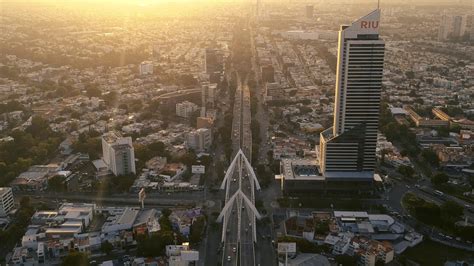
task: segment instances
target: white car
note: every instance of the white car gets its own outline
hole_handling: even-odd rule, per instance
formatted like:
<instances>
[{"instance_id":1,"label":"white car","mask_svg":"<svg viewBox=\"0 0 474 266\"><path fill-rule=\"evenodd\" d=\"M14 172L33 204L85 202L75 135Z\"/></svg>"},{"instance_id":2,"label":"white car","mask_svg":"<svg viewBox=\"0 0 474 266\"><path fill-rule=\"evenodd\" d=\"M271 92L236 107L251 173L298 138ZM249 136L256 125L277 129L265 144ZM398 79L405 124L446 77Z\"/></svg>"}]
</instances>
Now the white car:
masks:
<instances>
[{"instance_id":1,"label":"white car","mask_svg":"<svg viewBox=\"0 0 474 266\"><path fill-rule=\"evenodd\" d=\"M231 256L228 256L227 259L227 261L231 261Z\"/></svg>"}]
</instances>

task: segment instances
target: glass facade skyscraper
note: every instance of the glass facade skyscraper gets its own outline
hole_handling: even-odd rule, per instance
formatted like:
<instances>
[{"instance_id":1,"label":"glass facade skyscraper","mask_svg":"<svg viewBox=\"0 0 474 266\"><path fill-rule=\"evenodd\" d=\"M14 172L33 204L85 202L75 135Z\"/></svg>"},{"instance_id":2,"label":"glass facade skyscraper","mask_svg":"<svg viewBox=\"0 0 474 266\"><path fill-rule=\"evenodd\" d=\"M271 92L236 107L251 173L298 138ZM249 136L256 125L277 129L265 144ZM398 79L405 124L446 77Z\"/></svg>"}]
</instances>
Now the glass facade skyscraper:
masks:
<instances>
[{"instance_id":1,"label":"glass facade skyscraper","mask_svg":"<svg viewBox=\"0 0 474 266\"><path fill-rule=\"evenodd\" d=\"M339 39L337 61L336 86L333 127L327 129L320 134L320 163L321 171L327 179L354 179L372 180L376 163L376 148L384 59L384 41L379 38L379 28L380 10L377 9L348 26L341 26L339 33Z\"/></svg>"}]
</instances>

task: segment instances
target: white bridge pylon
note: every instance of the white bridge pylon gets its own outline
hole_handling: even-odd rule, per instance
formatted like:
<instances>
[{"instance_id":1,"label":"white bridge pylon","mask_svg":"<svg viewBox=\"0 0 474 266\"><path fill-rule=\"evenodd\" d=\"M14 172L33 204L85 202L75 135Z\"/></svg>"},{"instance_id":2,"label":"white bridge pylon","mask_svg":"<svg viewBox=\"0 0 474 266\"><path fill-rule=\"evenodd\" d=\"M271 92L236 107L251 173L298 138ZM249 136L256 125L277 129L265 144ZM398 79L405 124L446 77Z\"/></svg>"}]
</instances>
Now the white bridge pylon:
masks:
<instances>
[{"instance_id":1,"label":"white bridge pylon","mask_svg":"<svg viewBox=\"0 0 474 266\"><path fill-rule=\"evenodd\" d=\"M260 185L251 165L242 150L240 149L239 151L234 158L229 167L227 171L220 187L220 189L224 189L227 184L227 190L229 189L232 176L233 176L237 164L241 164L243 160L245 168L254 182L256 189L259 190L261 189ZM240 168L239 171L241 170ZM227 202L227 197L226 200Z\"/></svg>"},{"instance_id":2,"label":"white bridge pylon","mask_svg":"<svg viewBox=\"0 0 474 266\"><path fill-rule=\"evenodd\" d=\"M225 205L217 218L217 222L223 222L222 242L225 242L226 238L226 232L228 224L228 221L234 205L237 205L238 221L238 241L240 241L241 213L242 207L246 206L247 214L251 218L253 241L256 242L255 218L261 219L261 216L256 208L254 204L254 189L260 190L261 188L251 165L242 150L239 150L230 165L226 173L220 189L226 189ZM242 190L242 170L245 169L250 180L251 196L251 200ZM236 169L238 169L238 181L239 187L231 197L229 192L230 186Z\"/></svg>"}]
</instances>

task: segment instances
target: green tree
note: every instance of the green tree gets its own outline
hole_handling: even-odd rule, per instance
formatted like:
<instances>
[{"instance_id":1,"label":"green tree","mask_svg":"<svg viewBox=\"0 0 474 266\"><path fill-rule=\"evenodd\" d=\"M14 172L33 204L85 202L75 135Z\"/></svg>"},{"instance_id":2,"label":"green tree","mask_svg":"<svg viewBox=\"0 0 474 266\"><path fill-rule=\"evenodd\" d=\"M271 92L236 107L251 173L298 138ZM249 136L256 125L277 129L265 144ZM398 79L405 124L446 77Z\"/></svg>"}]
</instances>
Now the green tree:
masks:
<instances>
[{"instance_id":1,"label":"green tree","mask_svg":"<svg viewBox=\"0 0 474 266\"><path fill-rule=\"evenodd\" d=\"M413 168L410 166L401 165L398 169L399 173L406 177L411 178L412 178L415 172Z\"/></svg>"},{"instance_id":2,"label":"green tree","mask_svg":"<svg viewBox=\"0 0 474 266\"><path fill-rule=\"evenodd\" d=\"M424 159L433 166L438 167L439 165L439 159L436 153L431 149L424 149L421 154Z\"/></svg>"},{"instance_id":3,"label":"green tree","mask_svg":"<svg viewBox=\"0 0 474 266\"><path fill-rule=\"evenodd\" d=\"M431 182L435 185L441 185L447 183L449 181L449 177L444 173L438 173L431 178Z\"/></svg>"},{"instance_id":4,"label":"green tree","mask_svg":"<svg viewBox=\"0 0 474 266\"><path fill-rule=\"evenodd\" d=\"M106 239L106 241L101 243L101 247L100 248L101 252L106 253L108 255L110 255L113 249L113 245L109 242Z\"/></svg>"},{"instance_id":5,"label":"green tree","mask_svg":"<svg viewBox=\"0 0 474 266\"><path fill-rule=\"evenodd\" d=\"M166 217L169 217L171 215L172 211L168 208L164 208L161 212L162 215Z\"/></svg>"},{"instance_id":6,"label":"green tree","mask_svg":"<svg viewBox=\"0 0 474 266\"><path fill-rule=\"evenodd\" d=\"M55 176L54 176L48 180L48 189L49 189L56 192L61 192L66 191L66 186L64 182L65 178L63 177L65 176L57 175Z\"/></svg>"},{"instance_id":7,"label":"green tree","mask_svg":"<svg viewBox=\"0 0 474 266\"><path fill-rule=\"evenodd\" d=\"M74 252L76 251L69 253L63 260L61 265L64 266L88 266L89 264L88 258L87 254L80 252Z\"/></svg>"},{"instance_id":8,"label":"green tree","mask_svg":"<svg viewBox=\"0 0 474 266\"><path fill-rule=\"evenodd\" d=\"M441 212L443 215L444 216L452 218L457 218L463 215L463 210L464 210L463 206L462 206L455 202L451 200L448 200L441 205Z\"/></svg>"},{"instance_id":9,"label":"green tree","mask_svg":"<svg viewBox=\"0 0 474 266\"><path fill-rule=\"evenodd\" d=\"M202 237L206 224L206 220L205 216L199 216L196 221L191 225L189 239L190 243L194 245L194 244L198 244L201 240L201 235Z\"/></svg>"},{"instance_id":10,"label":"green tree","mask_svg":"<svg viewBox=\"0 0 474 266\"><path fill-rule=\"evenodd\" d=\"M161 256L165 254L165 249L166 245L170 245L174 243L174 233L171 231L166 231L160 230L159 232L149 237L147 236L138 239L137 254L140 256L150 257Z\"/></svg>"},{"instance_id":11,"label":"green tree","mask_svg":"<svg viewBox=\"0 0 474 266\"><path fill-rule=\"evenodd\" d=\"M339 255L335 257L335 259L337 263L337 265L348 266L357 265L357 261L356 257L347 255Z\"/></svg>"}]
</instances>

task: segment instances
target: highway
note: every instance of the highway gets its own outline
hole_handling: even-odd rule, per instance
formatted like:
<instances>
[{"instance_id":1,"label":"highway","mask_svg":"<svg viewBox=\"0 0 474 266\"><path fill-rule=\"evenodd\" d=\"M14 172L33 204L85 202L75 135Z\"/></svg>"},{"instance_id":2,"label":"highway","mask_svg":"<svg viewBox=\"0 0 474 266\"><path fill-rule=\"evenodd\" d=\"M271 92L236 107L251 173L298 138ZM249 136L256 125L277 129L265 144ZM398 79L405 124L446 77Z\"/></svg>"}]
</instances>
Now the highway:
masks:
<instances>
[{"instance_id":1,"label":"highway","mask_svg":"<svg viewBox=\"0 0 474 266\"><path fill-rule=\"evenodd\" d=\"M240 197L232 207L228 218L224 224L225 235L226 239L224 243L222 261L222 265L255 265L255 253L253 237L255 226L255 215L246 207L243 201ZM243 80L237 73L237 88L235 94L232 129L232 142L233 154L232 158L236 156L240 149L247 158L251 162L252 138L250 125L251 121L250 104L250 92L247 83L247 76ZM226 201L239 190L239 186L242 192L254 203L255 199L254 189L254 184L242 164L239 162L226 193Z\"/></svg>"}]
</instances>

